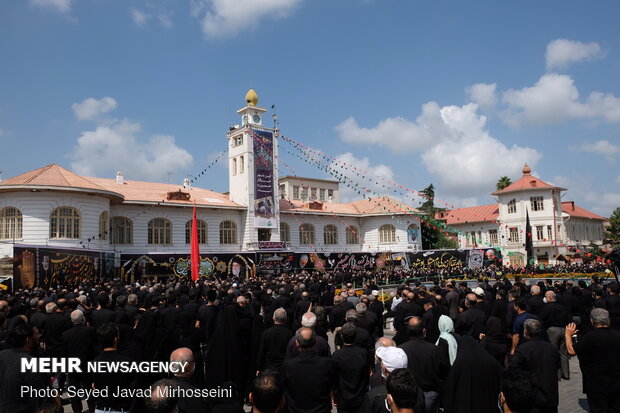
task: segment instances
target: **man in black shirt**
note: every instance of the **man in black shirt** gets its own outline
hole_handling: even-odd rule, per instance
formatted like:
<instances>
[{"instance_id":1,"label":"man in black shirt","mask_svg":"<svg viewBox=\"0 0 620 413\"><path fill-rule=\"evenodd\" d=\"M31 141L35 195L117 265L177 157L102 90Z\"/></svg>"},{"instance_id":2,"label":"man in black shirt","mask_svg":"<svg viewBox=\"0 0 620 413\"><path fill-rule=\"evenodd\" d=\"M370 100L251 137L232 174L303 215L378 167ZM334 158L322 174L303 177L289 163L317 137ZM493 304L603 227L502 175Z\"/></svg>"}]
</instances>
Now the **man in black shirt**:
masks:
<instances>
[{"instance_id":1,"label":"man in black shirt","mask_svg":"<svg viewBox=\"0 0 620 413\"><path fill-rule=\"evenodd\" d=\"M128 412L132 404L132 398L114 397L114 394L118 392L118 389L129 389L133 387L134 377L133 373L113 372L108 372L104 373L92 373L93 388L101 391L107 388L107 397L102 396L95 398L95 413L112 412ZM102 325L97 331L98 342L103 349L102 353L93 360L96 362L131 362L130 358L118 353L119 331L114 323L110 322Z\"/></svg>"},{"instance_id":2,"label":"man in black shirt","mask_svg":"<svg viewBox=\"0 0 620 413\"><path fill-rule=\"evenodd\" d=\"M542 309L545 303L542 294L541 296L541 291L540 286L536 285L532 285L530 291L531 296L527 300L527 312L536 315L540 317Z\"/></svg>"},{"instance_id":3,"label":"man in black shirt","mask_svg":"<svg viewBox=\"0 0 620 413\"><path fill-rule=\"evenodd\" d=\"M179 396L177 408L177 413L183 413L206 412L210 410L207 401L202 397L197 396L198 390L192 378L195 370L195 361L193 353L189 348L180 348L175 350L171 354L170 361L178 363L187 363L182 370L174 373L174 379L175 385L172 387L178 387L190 391L195 395L185 394Z\"/></svg>"},{"instance_id":4,"label":"man in black shirt","mask_svg":"<svg viewBox=\"0 0 620 413\"><path fill-rule=\"evenodd\" d=\"M343 300L341 296L334 296L334 306L332 307L328 317L329 317L329 326L331 331L334 332L337 327L341 327L345 322L345 315L349 309L353 308L353 306L349 301Z\"/></svg>"},{"instance_id":5,"label":"man in black shirt","mask_svg":"<svg viewBox=\"0 0 620 413\"><path fill-rule=\"evenodd\" d=\"M68 317L65 313L66 305L66 299L59 299L57 304L52 302L46 305L46 310L49 310L48 315L43 324L43 339L46 346L47 354L51 357L64 357L64 351L62 337L62 333L72 326Z\"/></svg>"},{"instance_id":6,"label":"man in black shirt","mask_svg":"<svg viewBox=\"0 0 620 413\"><path fill-rule=\"evenodd\" d=\"M316 356L312 349L315 343L315 332L309 328L301 328L295 333L300 352L299 356L285 361L281 367L282 382L286 390L288 413L330 413L332 406L332 392L336 386L337 376L334 364L330 358Z\"/></svg>"},{"instance_id":7,"label":"man in black shirt","mask_svg":"<svg viewBox=\"0 0 620 413\"><path fill-rule=\"evenodd\" d=\"M424 393L425 404L427 412L432 413L436 412L439 406L439 394L441 383L438 372L442 370L440 354L437 346L424 340L424 335L423 320L419 317L413 317L408 320L409 335L410 340L398 347L404 350L408 360L408 367L414 375L416 383Z\"/></svg>"},{"instance_id":8,"label":"man in black shirt","mask_svg":"<svg viewBox=\"0 0 620 413\"><path fill-rule=\"evenodd\" d=\"M35 351L39 346L41 335L36 327L29 324L17 324L9 333L8 342L13 348L0 351L0 412L16 413L21 412L32 412L51 399L47 397L33 396L21 396L22 385L36 390L40 390L48 388L50 377L46 374L27 372L21 373L21 363L22 359L32 360Z\"/></svg>"},{"instance_id":9,"label":"man in black shirt","mask_svg":"<svg viewBox=\"0 0 620 413\"><path fill-rule=\"evenodd\" d=\"M558 411L558 405L559 401L557 372L560 364L560 355L556 347L542 338L542 327L540 321L533 319L527 319L524 324L524 331L528 341L518 347L513 358L510 359L510 367L519 369L530 372L533 376L537 391L534 404L536 408L531 412L536 413L544 412L553 413Z\"/></svg>"},{"instance_id":10,"label":"man in black shirt","mask_svg":"<svg viewBox=\"0 0 620 413\"><path fill-rule=\"evenodd\" d=\"M558 303L556 293L548 290L545 294L545 300L546 302L540 311L540 316L543 326L546 330L550 342L557 348L560 353L561 359L560 371L558 372L562 379L570 380L569 360L566 347L565 334L565 326L571 321L571 317L564 306Z\"/></svg>"},{"instance_id":11,"label":"man in black shirt","mask_svg":"<svg viewBox=\"0 0 620 413\"><path fill-rule=\"evenodd\" d=\"M620 354L620 332L610 329L610 321L609 312L601 308L594 308L589 316L594 329L582 336L577 344L573 345L572 336L578 332L575 324L571 323L566 326L565 335L568 353L572 356L577 355L579 359L583 382L583 391L587 396L590 412L595 413L601 413L615 411L620 411Z\"/></svg>"},{"instance_id":12,"label":"man in black shirt","mask_svg":"<svg viewBox=\"0 0 620 413\"><path fill-rule=\"evenodd\" d=\"M476 340L480 340L480 334L483 332L487 317L483 311L475 308L477 302L475 294L471 293L466 295L465 304L467 309L460 314L455 325L455 330L457 334L464 335L470 335Z\"/></svg>"},{"instance_id":13,"label":"man in black shirt","mask_svg":"<svg viewBox=\"0 0 620 413\"><path fill-rule=\"evenodd\" d=\"M258 354L257 365L257 374L262 371L269 369L277 371L285 358L288 342L294 334L286 325L287 321L287 314L283 307L275 310L273 316L274 326L267 329L262 336Z\"/></svg>"},{"instance_id":14,"label":"man in black shirt","mask_svg":"<svg viewBox=\"0 0 620 413\"><path fill-rule=\"evenodd\" d=\"M354 345L356 334L359 328L351 323L347 323L342 327L341 336L343 343L343 347L332 355L338 374L338 384L335 393L338 413L358 412L368 388L369 379L371 368L368 362L368 355L366 350Z\"/></svg>"},{"instance_id":15,"label":"man in black shirt","mask_svg":"<svg viewBox=\"0 0 620 413\"><path fill-rule=\"evenodd\" d=\"M80 359L80 365L85 367L87 362L91 361L94 357L96 349L97 341L96 333L94 327L86 326L84 316L81 310L74 310L70 316L73 327L67 330L62 333L62 340L64 344L64 352L67 357L75 357ZM83 368L83 373L69 373L68 379L69 385L78 388L90 388L91 384L89 379ZM82 403L80 397L72 397L71 403L74 413L82 413ZM92 400L88 399L89 404L92 404Z\"/></svg>"},{"instance_id":16,"label":"man in black shirt","mask_svg":"<svg viewBox=\"0 0 620 413\"><path fill-rule=\"evenodd\" d=\"M92 311L91 315L92 319L92 326L97 330L106 323L110 322L114 322L116 318L116 313L108 308L110 300L107 294L101 292L96 298L97 305L96 309Z\"/></svg>"},{"instance_id":17,"label":"man in black shirt","mask_svg":"<svg viewBox=\"0 0 620 413\"><path fill-rule=\"evenodd\" d=\"M215 329L217 317L219 313L218 308L215 304L217 298L217 294L215 290L209 289L206 294L207 303L200 307L198 314L198 319L195 326L200 329L202 337L202 341L208 346L213 336Z\"/></svg>"}]
</instances>

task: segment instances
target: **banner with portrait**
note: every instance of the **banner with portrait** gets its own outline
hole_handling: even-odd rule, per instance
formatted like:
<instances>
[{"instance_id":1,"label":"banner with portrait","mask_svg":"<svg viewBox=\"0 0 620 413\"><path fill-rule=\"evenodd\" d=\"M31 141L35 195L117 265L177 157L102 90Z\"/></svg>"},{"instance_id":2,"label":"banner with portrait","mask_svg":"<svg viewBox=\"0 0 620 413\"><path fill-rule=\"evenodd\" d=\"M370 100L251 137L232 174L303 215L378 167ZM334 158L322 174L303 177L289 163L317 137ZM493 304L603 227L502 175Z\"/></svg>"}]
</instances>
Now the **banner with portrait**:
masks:
<instances>
[{"instance_id":1,"label":"banner with portrait","mask_svg":"<svg viewBox=\"0 0 620 413\"><path fill-rule=\"evenodd\" d=\"M277 222L275 198L274 166L274 145L272 132L260 130L253 130L254 172L254 202L255 228L278 228Z\"/></svg>"},{"instance_id":2,"label":"banner with portrait","mask_svg":"<svg viewBox=\"0 0 620 413\"><path fill-rule=\"evenodd\" d=\"M125 254L121 255L123 277L129 281L136 282L144 279L169 277L173 276L179 278L191 278L191 260L189 254L176 254L155 253L151 254ZM220 278L234 277L251 278L256 275L255 253L223 253L207 254L200 253L199 278L212 276Z\"/></svg>"}]
</instances>

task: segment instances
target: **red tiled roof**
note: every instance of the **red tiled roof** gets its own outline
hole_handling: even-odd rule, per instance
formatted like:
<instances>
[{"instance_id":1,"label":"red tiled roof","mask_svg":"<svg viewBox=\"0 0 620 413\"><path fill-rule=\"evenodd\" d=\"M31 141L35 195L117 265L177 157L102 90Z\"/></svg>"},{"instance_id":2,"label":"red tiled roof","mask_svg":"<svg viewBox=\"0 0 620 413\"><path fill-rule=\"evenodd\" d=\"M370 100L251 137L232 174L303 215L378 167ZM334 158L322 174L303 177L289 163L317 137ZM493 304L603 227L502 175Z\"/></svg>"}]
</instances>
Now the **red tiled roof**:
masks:
<instances>
[{"instance_id":1,"label":"red tiled roof","mask_svg":"<svg viewBox=\"0 0 620 413\"><path fill-rule=\"evenodd\" d=\"M530 175L524 175L524 176L504 189L500 191L493 192L492 195L496 195L501 194L518 191L536 189L547 189L566 190L566 189L554 186L545 182L538 178Z\"/></svg>"},{"instance_id":2,"label":"red tiled roof","mask_svg":"<svg viewBox=\"0 0 620 413\"><path fill-rule=\"evenodd\" d=\"M598 220L606 221L607 218L600 216L574 204L574 201L568 201L566 202L562 202L562 211L574 217L591 219Z\"/></svg>"},{"instance_id":3,"label":"red tiled roof","mask_svg":"<svg viewBox=\"0 0 620 413\"><path fill-rule=\"evenodd\" d=\"M461 224L488 221L494 221L498 218L499 212L497 203L479 206L455 209L453 210L448 210L437 213L435 218L439 220L445 220L447 225Z\"/></svg>"},{"instance_id":4,"label":"red tiled roof","mask_svg":"<svg viewBox=\"0 0 620 413\"><path fill-rule=\"evenodd\" d=\"M0 181L0 190L22 190L25 188L36 188L66 190L82 190L98 192L110 197L122 199L122 195L117 191L105 188L88 179L78 175L55 164L51 164L8 179Z\"/></svg>"},{"instance_id":5,"label":"red tiled roof","mask_svg":"<svg viewBox=\"0 0 620 413\"><path fill-rule=\"evenodd\" d=\"M227 195L206 189L194 187L189 191L190 197L189 201L183 200L168 200L166 195L170 192L175 192L180 190L180 186L171 184L125 180L123 184L116 183L115 179L98 178L88 177L89 180L105 188L110 191L114 191L121 194L125 197L125 201L142 202L162 202L179 204L184 205L193 205L194 201L198 205L228 207L242 207L231 201ZM188 192L184 188L183 192Z\"/></svg>"},{"instance_id":6,"label":"red tiled roof","mask_svg":"<svg viewBox=\"0 0 620 413\"><path fill-rule=\"evenodd\" d=\"M297 212L316 212L340 214L361 215L386 214L406 214L417 213L418 210L408 206L388 197L377 197L374 198L351 202L352 203L334 203L316 202L315 205L320 207L320 209L310 208L310 203L299 201L280 200L280 210L284 212L288 211Z\"/></svg>"},{"instance_id":7,"label":"red tiled roof","mask_svg":"<svg viewBox=\"0 0 620 413\"><path fill-rule=\"evenodd\" d=\"M48 186L69 187L89 189L104 190L104 188L88 180L55 164L51 164L2 181L0 181L0 185L5 186L29 185L38 186Z\"/></svg>"}]
</instances>

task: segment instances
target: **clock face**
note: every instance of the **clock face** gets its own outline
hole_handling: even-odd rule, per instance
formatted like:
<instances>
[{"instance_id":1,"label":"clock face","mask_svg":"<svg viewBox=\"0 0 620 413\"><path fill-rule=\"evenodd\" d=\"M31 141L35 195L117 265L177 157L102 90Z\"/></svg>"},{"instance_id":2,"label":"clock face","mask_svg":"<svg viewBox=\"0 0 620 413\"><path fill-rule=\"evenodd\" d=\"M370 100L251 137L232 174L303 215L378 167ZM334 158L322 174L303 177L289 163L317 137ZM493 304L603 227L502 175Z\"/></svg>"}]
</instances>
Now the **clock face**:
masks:
<instances>
[{"instance_id":1,"label":"clock face","mask_svg":"<svg viewBox=\"0 0 620 413\"><path fill-rule=\"evenodd\" d=\"M254 115L253 117L253 121L256 123L259 123L260 121L260 117L258 115Z\"/></svg>"},{"instance_id":2,"label":"clock face","mask_svg":"<svg viewBox=\"0 0 620 413\"><path fill-rule=\"evenodd\" d=\"M248 115L244 115L242 118L243 124L247 124L248 122Z\"/></svg>"}]
</instances>

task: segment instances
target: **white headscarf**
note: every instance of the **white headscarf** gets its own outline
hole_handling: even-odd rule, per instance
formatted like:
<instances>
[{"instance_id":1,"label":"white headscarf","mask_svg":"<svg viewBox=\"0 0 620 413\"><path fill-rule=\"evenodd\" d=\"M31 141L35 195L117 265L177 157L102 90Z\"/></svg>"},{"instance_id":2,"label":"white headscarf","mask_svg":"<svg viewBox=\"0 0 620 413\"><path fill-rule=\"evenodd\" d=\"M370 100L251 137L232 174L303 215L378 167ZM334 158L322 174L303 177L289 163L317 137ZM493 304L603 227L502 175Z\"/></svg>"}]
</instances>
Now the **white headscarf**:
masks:
<instances>
[{"instance_id":1,"label":"white headscarf","mask_svg":"<svg viewBox=\"0 0 620 413\"><path fill-rule=\"evenodd\" d=\"M456 358L458 346L457 342L453 335L449 333L454 332L454 326L453 322L451 318L445 315L441 315L438 321L438 326L440 333L439 339L437 340L436 345L438 345L440 338L446 340L448 344L449 359L450 365L454 365L453 364Z\"/></svg>"}]
</instances>

